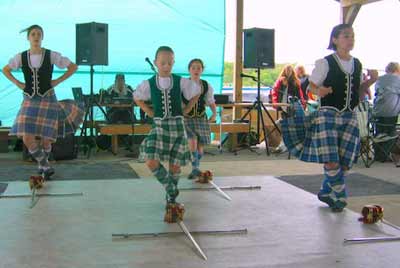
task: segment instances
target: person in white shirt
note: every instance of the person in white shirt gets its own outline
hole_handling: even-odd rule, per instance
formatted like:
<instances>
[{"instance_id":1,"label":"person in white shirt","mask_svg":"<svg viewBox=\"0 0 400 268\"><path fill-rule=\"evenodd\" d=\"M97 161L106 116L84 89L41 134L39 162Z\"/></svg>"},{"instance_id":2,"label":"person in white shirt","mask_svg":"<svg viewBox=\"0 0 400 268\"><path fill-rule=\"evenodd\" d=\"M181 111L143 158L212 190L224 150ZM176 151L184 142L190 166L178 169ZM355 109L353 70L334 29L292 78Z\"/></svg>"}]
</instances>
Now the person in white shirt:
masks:
<instances>
[{"instance_id":1,"label":"person in white shirt","mask_svg":"<svg viewBox=\"0 0 400 268\"><path fill-rule=\"evenodd\" d=\"M190 111L199 98L200 92L200 87L191 80L172 74L172 69L174 62L174 52L170 47L162 46L157 49L154 62L158 69L158 73L149 79L142 82L137 88L134 93L134 100L139 107L149 116L153 119L152 129L140 147L140 154L139 159L143 160L157 179L164 187L166 191L167 206L164 221L171 223L182 219L184 211L183 205L176 202L176 199L179 193L178 186L179 175L181 171L180 167L185 165L191 161L191 157L186 134L183 115ZM190 101L187 105L183 105L182 99L182 95ZM169 171L163 166L162 161L168 162L169 166ZM151 106L147 105L145 101L151 101Z\"/></svg>"},{"instance_id":2,"label":"person in white shirt","mask_svg":"<svg viewBox=\"0 0 400 268\"><path fill-rule=\"evenodd\" d=\"M311 93L318 95L320 99L320 108L306 117L299 105L295 107L295 116L282 120L282 132L285 143L289 151L301 160L307 162L315 162L323 164L324 178L318 195L318 199L329 206L333 212L341 212L347 206L347 195L345 181L348 171L357 160L359 154L360 144L359 130L356 115L353 109L358 105L360 91L374 83L378 76L376 70L370 70L371 78L362 82L362 64L358 59L353 57L350 53L354 46L354 32L352 26L348 24L339 24L332 29L328 49L335 51L331 54L316 61L315 67L309 79Z\"/></svg>"},{"instance_id":3,"label":"person in white shirt","mask_svg":"<svg viewBox=\"0 0 400 268\"><path fill-rule=\"evenodd\" d=\"M54 169L50 167L48 160L52 145L57 139L75 131L83 121L84 109L71 100L58 102L54 90L56 86L71 76L77 69L77 65L59 53L42 47L43 33L43 29L38 25L33 25L20 32L27 32L27 38L30 44L29 49L14 56L3 69L4 75L14 84L23 91L24 97L19 112L10 132L10 135L22 137L24 143L32 156L38 163L38 172L43 175L47 179L54 173ZM54 64L60 69L67 68L66 72L56 79L52 77ZM17 80L10 71L20 69L21 67L24 77L24 81Z\"/></svg>"},{"instance_id":4,"label":"person in white shirt","mask_svg":"<svg viewBox=\"0 0 400 268\"><path fill-rule=\"evenodd\" d=\"M204 69L204 65L202 59L192 59L189 63L188 67L190 74L190 79L196 83L201 87L201 94L198 100L195 104L192 110L185 114L185 124L188 137L189 146L192 156L192 171L187 178L192 180L200 177L202 173L200 170L200 161L204 153L204 145L209 144L211 131L209 122L215 121L216 117L216 106L214 98L214 91L211 85L206 81L200 78ZM211 107L212 114L209 120L207 119L206 110L206 106ZM183 95L183 102L188 104L190 100L186 100Z\"/></svg>"}]
</instances>

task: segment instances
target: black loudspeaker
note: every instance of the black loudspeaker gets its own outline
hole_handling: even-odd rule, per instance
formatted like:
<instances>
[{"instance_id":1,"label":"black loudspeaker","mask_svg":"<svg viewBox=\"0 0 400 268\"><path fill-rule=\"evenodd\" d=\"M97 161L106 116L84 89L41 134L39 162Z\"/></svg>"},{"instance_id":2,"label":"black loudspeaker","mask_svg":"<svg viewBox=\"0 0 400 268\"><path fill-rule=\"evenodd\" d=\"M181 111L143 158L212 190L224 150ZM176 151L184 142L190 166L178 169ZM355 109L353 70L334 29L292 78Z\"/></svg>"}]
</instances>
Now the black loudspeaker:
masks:
<instances>
[{"instance_id":1,"label":"black loudspeaker","mask_svg":"<svg viewBox=\"0 0 400 268\"><path fill-rule=\"evenodd\" d=\"M275 29L250 28L252 29L244 29L244 55L243 68L275 68L275 56L274 41L274 37Z\"/></svg>"},{"instance_id":2,"label":"black loudspeaker","mask_svg":"<svg viewBox=\"0 0 400 268\"><path fill-rule=\"evenodd\" d=\"M69 134L62 138L58 138L56 142L52 146L52 156L54 160L67 160L76 159L78 154L78 146L77 137L73 134Z\"/></svg>"},{"instance_id":3,"label":"black loudspeaker","mask_svg":"<svg viewBox=\"0 0 400 268\"><path fill-rule=\"evenodd\" d=\"M92 22L88 23L76 24L76 63L79 65L108 65L108 25L101 23Z\"/></svg>"}]
</instances>

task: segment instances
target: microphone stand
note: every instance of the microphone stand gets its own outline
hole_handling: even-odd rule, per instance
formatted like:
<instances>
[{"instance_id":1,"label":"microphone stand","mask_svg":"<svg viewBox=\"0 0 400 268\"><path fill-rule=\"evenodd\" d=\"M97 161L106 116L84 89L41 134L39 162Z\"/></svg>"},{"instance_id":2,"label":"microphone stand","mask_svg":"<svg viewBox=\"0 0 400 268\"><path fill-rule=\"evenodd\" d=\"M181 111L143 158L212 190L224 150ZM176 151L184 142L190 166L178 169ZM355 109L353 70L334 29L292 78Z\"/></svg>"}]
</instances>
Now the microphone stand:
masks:
<instances>
[{"instance_id":1,"label":"microphone stand","mask_svg":"<svg viewBox=\"0 0 400 268\"><path fill-rule=\"evenodd\" d=\"M147 57L146 56L145 60L150 66L150 68L155 72L153 73L157 74L157 72L154 66L151 62L149 58ZM131 141L132 145L132 149L133 147L134 141L133 136L134 138L134 122L132 119L131 131L132 139ZM141 119L141 121L142 119L144 123L146 123L145 118ZM134 113L134 108L133 110L133 115ZM143 114L144 116L144 113ZM133 152L133 149L132 150Z\"/></svg>"},{"instance_id":2,"label":"microphone stand","mask_svg":"<svg viewBox=\"0 0 400 268\"><path fill-rule=\"evenodd\" d=\"M145 60L150 66L150 68L155 72L153 73L157 74L157 72L154 66L151 62L149 58L147 57L146 56Z\"/></svg>"}]
</instances>

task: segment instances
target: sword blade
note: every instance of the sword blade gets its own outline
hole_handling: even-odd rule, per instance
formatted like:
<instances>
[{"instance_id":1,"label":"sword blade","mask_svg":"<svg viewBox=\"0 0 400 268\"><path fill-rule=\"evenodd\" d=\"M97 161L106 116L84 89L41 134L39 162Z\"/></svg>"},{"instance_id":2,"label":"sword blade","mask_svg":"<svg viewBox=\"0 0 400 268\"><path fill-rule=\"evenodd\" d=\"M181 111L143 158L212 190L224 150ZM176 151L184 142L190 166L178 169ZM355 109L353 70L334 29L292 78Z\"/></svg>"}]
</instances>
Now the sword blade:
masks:
<instances>
[{"instance_id":1,"label":"sword blade","mask_svg":"<svg viewBox=\"0 0 400 268\"><path fill-rule=\"evenodd\" d=\"M207 257L202 250L198 244L192 236L183 222L184 221L177 221L178 224L182 230L190 240L200 254L204 260L207 260Z\"/></svg>"},{"instance_id":2,"label":"sword blade","mask_svg":"<svg viewBox=\"0 0 400 268\"><path fill-rule=\"evenodd\" d=\"M345 239L344 242L347 243L360 243L377 242L381 242L396 241L400 241L400 237L371 237L369 238L357 238Z\"/></svg>"},{"instance_id":3,"label":"sword blade","mask_svg":"<svg viewBox=\"0 0 400 268\"><path fill-rule=\"evenodd\" d=\"M228 196L225 192L221 190L219 186L214 183L213 181L209 181L210 184L224 197L228 200L230 201L232 200L230 196Z\"/></svg>"},{"instance_id":4,"label":"sword blade","mask_svg":"<svg viewBox=\"0 0 400 268\"><path fill-rule=\"evenodd\" d=\"M221 186L223 187L218 187L222 190L260 190L261 188L261 186ZM190 187L186 188L181 188L178 190L183 191L204 191L214 190L214 187Z\"/></svg>"},{"instance_id":5,"label":"sword blade","mask_svg":"<svg viewBox=\"0 0 400 268\"><path fill-rule=\"evenodd\" d=\"M400 227L392 223L387 221L388 220L382 219L382 222L385 224L390 226L395 229L400 230Z\"/></svg>"},{"instance_id":6,"label":"sword blade","mask_svg":"<svg viewBox=\"0 0 400 268\"><path fill-rule=\"evenodd\" d=\"M30 207L31 209L35 206L38 201L38 199L40 198L36 197L36 190L35 186L32 190L31 198L31 202Z\"/></svg>"},{"instance_id":7,"label":"sword blade","mask_svg":"<svg viewBox=\"0 0 400 268\"><path fill-rule=\"evenodd\" d=\"M84 194L82 193L35 193L35 197L59 197L76 196L81 196ZM0 199L3 198L23 198L32 197L32 194L8 194L6 195L0 195ZM36 192L36 189L35 190Z\"/></svg>"},{"instance_id":8,"label":"sword blade","mask_svg":"<svg viewBox=\"0 0 400 268\"><path fill-rule=\"evenodd\" d=\"M183 235L186 233L178 232L173 231L175 232L166 232L144 233L118 233L112 234L112 237L117 238L129 239L130 237L131 239L138 238L145 238L166 237L171 237ZM207 230L191 231L192 236L193 235L226 235L247 234L247 229L234 229L232 230Z\"/></svg>"}]
</instances>

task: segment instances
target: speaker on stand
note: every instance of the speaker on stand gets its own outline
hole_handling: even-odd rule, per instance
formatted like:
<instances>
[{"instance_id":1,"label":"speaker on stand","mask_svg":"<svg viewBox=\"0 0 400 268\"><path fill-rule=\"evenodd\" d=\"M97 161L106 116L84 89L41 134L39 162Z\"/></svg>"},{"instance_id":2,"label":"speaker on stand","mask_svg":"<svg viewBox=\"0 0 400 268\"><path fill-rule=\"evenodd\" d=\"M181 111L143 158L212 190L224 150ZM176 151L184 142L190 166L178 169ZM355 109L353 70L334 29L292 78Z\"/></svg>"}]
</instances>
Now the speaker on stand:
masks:
<instances>
[{"instance_id":1,"label":"speaker on stand","mask_svg":"<svg viewBox=\"0 0 400 268\"><path fill-rule=\"evenodd\" d=\"M89 158L92 150L96 145L96 140L94 136L94 129L93 108L96 104L101 110L102 108L94 98L93 87L94 65L108 65L108 24L92 22L90 23L76 24L76 61L77 65L86 65L90 66L90 94L85 104L86 106L86 111L85 118L81 132L84 137L82 141L84 148L84 152L87 153L87 157ZM87 133L87 128L89 128L89 136ZM102 110L104 114L106 113Z\"/></svg>"},{"instance_id":2,"label":"speaker on stand","mask_svg":"<svg viewBox=\"0 0 400 268\"><path fill-rule=\"evenodd\" d=\"M251 28L244 30L244 39L243 68L275 68L275 51L274 47L275 31L274 29Z\"/></svg>"},{"instance_id":3,"label":"speaker on stand","mask_svg":"<svg viewBox=\"0 0 400 268\"><path fill-rule=\"evenodd\" d=\"M267 155L270 155L266 128L263 116L263 110L274 124L274 121L264 105L260 95L260 89L261 85L260 74L261 69L268 68L275 68L275 51L274 47L275 31L274 29L251 28L251 29L244 29L244 35L243 68L255 68L257 73L256 77L242 74L242 77L250 77L257 82L257 97L250 109L242 116L241 120L247 117L254 108L257 112L257 127L256 138L258 143L260 143L260 124L263 131Z\"/></svg>"}]
</instances>

